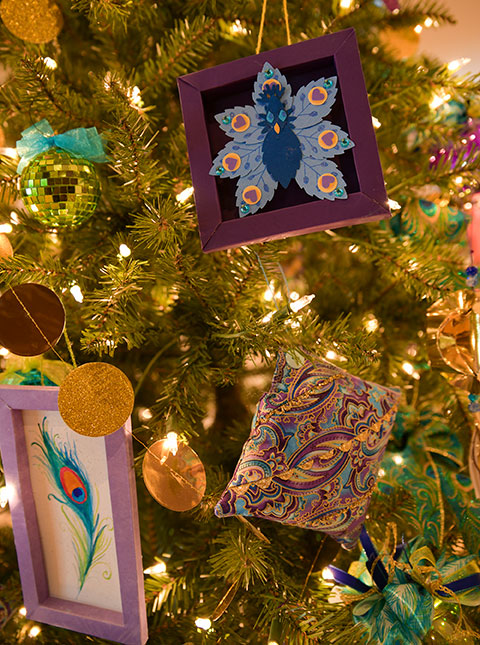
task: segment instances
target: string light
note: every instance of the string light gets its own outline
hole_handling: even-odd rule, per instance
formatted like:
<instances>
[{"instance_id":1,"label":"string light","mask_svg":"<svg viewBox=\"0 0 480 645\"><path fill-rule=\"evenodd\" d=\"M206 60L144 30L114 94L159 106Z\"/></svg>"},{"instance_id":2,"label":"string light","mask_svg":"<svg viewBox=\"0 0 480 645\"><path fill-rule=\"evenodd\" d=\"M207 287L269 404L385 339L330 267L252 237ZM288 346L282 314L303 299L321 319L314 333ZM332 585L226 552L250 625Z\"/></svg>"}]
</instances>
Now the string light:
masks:
<instances>
[{"instance_id":1,"label":"string light","mask_svg":"<svg viewBox=\"0 0 480 645\"><path fill-rule=\"evenodd\" d=\"M5 508L7 506L8 502L8 491L7 486L3 486L1 487L0 488L0 506L1 508Z\"/></svg>"},{"instance_id":2,"label":"string light","mask_svg":"<svg viewBox=\"0 0 480 645\"><path fill-rule=\"evenodd\" d=\"M433 24L433 19L429 17L427 17L424 22L424 26L427 28L430 28Z\"/></svg>"},{"instance_id":3,"label":"string light","mask_svg":"<svg viewBox=\"0 0 480 645\"><path fill-rule=\"evenodd\" d=\"M388 199L388 205L391 210L397 210L401 209L401 206L396 200Z\"/></svg>"},{"instance_id":4,"label":"string light","mask_svg":"<svg viewBox=\"0 0 480 645\"><path fill-rule=\"evenodd\" d=\"M382 124L381 123L376 117L372 116L372 123L375 129L376 127L376 129L380 128Z\"/></svg>"},{"instance_id":5,"label":"string light","mask_svg":"<svg viewBox=\"0 0 480 645\"><path fill-rule=\"evenodd\" d=\"M340 0L340 8L344 9L345 10L350 9L353 3L353 0Z\"/></svg>"},{"instance_id":6,"label":"string light","mask_svg":"<svg viewBox=\"0 0 480 645\"><path fill-rule=\"evenodd\" d=\"M463 180L462 176L456 176L454 180L455 184L460 185L462 184L464 180Z\"/></svg>"},{"instance_id":7,"label":"string light","mask_svg":"<svg viewBox=\"0 0 480 645\"><path fill-rule=\"evenodd\" d=\"M20 221L18 215L15 211L12 211L10 214L10 220L13 225L15 225L19 224Z\"/></svg>"},{"instance_id":8,"label":"string light","mask_svg":"<svg viewBox=\"0 0 480 645\"><path fill-rule=\"evenodd\" d=\"M328 350L325 356L327 360L335 360L339 358L339 356L336 352L332 350Z\"/></svg>"},{"instance_id":9,"label":"string light","mask_svg":"<svg viewBox=\"0 0 480 645\"><path fill-rule=\"evenodd\" d=\"M231 24L229 29L232 34L235 35L246 35L248 34L248 30L244 27L239 19L236 20Z\"/></svg>"},{"instance_id":10,"label":"string light","mask_svg":"<svg viewBox=\"0 0 480 645\"><path fill-rule=\"evenodd\" d=\"M10 353L8 349L4 347L1 347L0 350L0 355L4 357L7 357L9 354Z\"/></svg>"},{"instance_id":11,"label":"string light","mask_svg":"<svg viewBox=\"0 0 480 645\"><path fill-rule=\"evenodd\" d=\"M45 57L42 59L46 67L52 70L54 70L58 67L57 62L53 59L49 57Z\"/></svg>"},{"instance_id":12,"label":"string light","mask_svg":"<svg viewBox=\"0 0 480 645\"><path fill-rule=\"evenodd\" d=\"M451 99L451 94L448 94L443 91L438 93L434 93L431 100L429 104L431 109L434 110L436 109ZM443 154L445 151L443 148ZM442 154L442 149L440 151Z\"/></svg>"},{"instance_id":13,"label":"string light","mask_svg":"<svg viewBox=\"0 0 480 645\"><path fill-rule=\"evenodd\" d=\"M386 473L384 469L382 468L380 468L378 472L378 474L380 478L385 476Z\"/></svg>"},{"instance_id":14,"label":"string light","mask_svg":"<svg viewBox=\"0 0 480 645\"><path fill-rule=\"evenodd\" d=\"M418 34L420 34L423 30L423 29L422 25L417 24L413 31Z\"/></svg>"},{"instance_id":15,"label":"string light","mask_svg":"<svg viewBox=\"0 0 480 645\"><path fill-rule=\"evenodd\" d=\"M274 312L270 312L263 317L261 322L264 323L266 323L270 322L273 316Z\"/></svg>"},{"instance_id":16,"label":"string light","mask_svg":"<svg viewBox=\"0 0 480 645\"><path fill-rule=\"evenodd\" d=\"M139 419L143 421L147 421L151 419L153 416L153 414L151 410L147 408L141 408L138 412Z\"/></svg>"},{"instance_id":17,"label":"string light","mask_svg":"<svg viewBox=\"0 0 480 645\"><path fill-rule=\"evenodd\" d=\"M359 248L356 244L353 244L348 247L348 249L349 251L354 254L354 253L358 252Z\"/></svg>"},{"instance_id":18,"label":"string light","mask_svg":"<svg viewBox=\"0 0 480 645\"><path fill-rule=\"evenodd\" d=\"M175 456L177 452L178 448L178 435L174 432L168 432L167 434L166 441L165 445L168 450Z\"/></svg>"},{"instance_id":19,"label":"string light","mask_svg":"<svg viewBox=\"0 0 480 645\"><path fill-rule=\"evenodd\" d=\"M41 628L39 626L35 625L30 629L29 634L29 636L33 638L37 637L41 632Z\"/></svg>"},{"instance_id":20,"label":"string light","mask_svg":"<svg viewBox=\"0 0 480 645\"><path fill-rule=\"evenodd\" d=\"M207 618L196 618L195 623L196 627L200 629L207 630L211 628L211 620Z\"/></svg>"},{"instance_id":21,"label":"string light","mask_svg":"<svg viewBox=\"0 0 480 645\"><path fill-rule=\"evenodd\" d=\"M413 375L414 371L415 371L414 367L410 362L406 361L404 361L402 365L402 367L403 371L407 373L409 375Z\"/></svg>"},{"instance_id":22,"label":"string light","mask_svg":"<svg viewBox=\"0 0 480 645\"><path fill-rule=\"evenodd\" d=\"M392 458L395 464L400 465L402 464L404 460L402 456L398 454L397 454L392 457L394 458Z\"/></svg>"},{"instance_id":23,"label":"string light","mask_svg":"<svg viewBox=\"0 0 480 645\"><path fill-rule=\"evenodd\" d=\"M379 322L377 318L372 314L369 314L365 320L364 319L364 324L365 330L369 333L373 333L378 330L379 326Z\"/></svg>"},{"instance_id":24,"label":"string light","mask_svg":"<svg viewBox=\"0 0 480 645\"><path fill-rule=\"evenodd\" d=\"M24 606L19 609L19 614L24 617L27 615L27 611L25 607Z\"/></svg>"},{"instance_id":25,"label":"string light","mask_svg":"<svg viewBox=\"0 0 480 645\"><path fill-rule=\"evenodd\" d=\"M0 224L0 233L11 233L13 230L13 228L11 224L9 223L3 223L5 224Z\"/></svg>"},{"instance_id":26,"label":"string light","mask_svg":"<svg viewBox=\"0 0 480 645\"><path fill-rule=\"evenodd\" d=\"M18 154L16 148L6 147L0 147L0 153L4 155L13 159L17 159L18 158Z\"/></svg>"},{"instance_id":27,"label":"string light","mask_svg":"<svg viewBox=\"0 0 480 645\"><path fill-rule=\"evenodd\" d=\"M143 107L144 103L141 96L141 92L138 86L135 86L127 88L127 96L129 100L130 105L135 108L139 108Z\"/></svg>"},{"instance_id":28,"label":"string light","mask_svg":"<svg viewBox=\"0 0 480 645\"><path fill-rule=\"evenodd\" d=\"M193 194L194 190L193 186L190 186L178 194L176 195L176 199L179 203L183 203L187 201Z\"/></svg>"},{"instance_id":29,"label":"string light","mask_svg":"<svg viewBox=\"0 0 480 645\"><path fill-rule=\"evenodd\" d=\"M164 561L160 560L160 561L144 570L144 574L147 575L166 573L166 565Z\"/></svg>"},{"instance_id":30,"label":"string light","mask_svg":"<svg viewBox=\"0 0 480 645\"><path fill-rule=\"evenodd\" d=\"M310 295L306 295L299 299L295 301L290 303L290 309L295 313L299 311L306 306L310 304L315 297L315 294L308 294Z\"/></svg>"},{"instance_id":31,"label":"string light","mask_svg":"<svg viewBox=\"0 0 480 645\"><path fill-rule=\"evenodd\" d=\"M82 303L84 298L83 299L83 294L79 285L75 284L70 288L70 292L74 298L77 302Z\"/></svg>"},{"instance_id":32,"label":"string light","mask_svg":"<svg viewBox=\"0 0 480 645\"><path fill-rule=\"evenodd\" d=\"M325 580L334 580L334 577L332 572L330 568L327 566L328 567L324 567L322 571L322 578Z\"/></svg>"},{"instance_id":33,"label":"string light","mask_svg":"<svg viewBox=\"0 0 480 645\"><path fill-rule=\"evenodd\" d=\"M291 301L295 301L299 299L300 295L299 293L295 291L291 291L290 294L290 299Z\"/></svg>"},{"instance_id":34,"label":"string light","mask_svg":"<svg viewBox=\"0 0 480 645\"><path fill-rule=\"evenodd\" d=\"M462 59L457 59L453 60L448 63L447 67L450 72L454 72L461 68L463 66L471 62L471 58L460 58Z\"/></svg>"},{"instance_id":35,"label":"string light","mask_svg":"<svg viewBox=\"0 0 480 645\"><path fill-rule=\"evenodd\" d=\"M119 248L119 252L121 256L125 258L130 256L131 254L131 249L125 244L121 244Z\"/></svg>"}]
</instances>

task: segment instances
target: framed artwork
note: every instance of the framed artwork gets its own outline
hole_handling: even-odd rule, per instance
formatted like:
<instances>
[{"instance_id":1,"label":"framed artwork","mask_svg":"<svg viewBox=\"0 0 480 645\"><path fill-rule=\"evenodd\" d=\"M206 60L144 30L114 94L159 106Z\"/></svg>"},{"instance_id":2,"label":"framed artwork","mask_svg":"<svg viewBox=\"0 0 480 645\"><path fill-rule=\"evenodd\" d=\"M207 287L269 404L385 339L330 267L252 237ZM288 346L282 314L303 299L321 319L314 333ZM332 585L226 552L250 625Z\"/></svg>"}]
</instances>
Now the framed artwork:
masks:
<instances>
[{"instance_id":1,"label":"framed artwork","mask_svg":"<svg viewBox=\"0 0 480 645\"><path fill-rule=\"evenodd\" d=\"M258 54L180 77L178 85L184 121L202 248L206 252L385 218L390 214L355 33L352 28L333 34Z\"/></svg>"},{"instance_id":2,"label":"framed artwork","mask_svg":"<svg viewBox=\"0 0 480 645\"><path fill-rule=\"evenodd\" d=\"M28 617L34 620L130 645L143 645L148 639L136 492L130 429L130 421L118 431L106 437L94 438L79 435L66 426L57 410L58 387L2 385L0 389L0 447L5 475L25 606Z\"/></svg>"}]
</instances>

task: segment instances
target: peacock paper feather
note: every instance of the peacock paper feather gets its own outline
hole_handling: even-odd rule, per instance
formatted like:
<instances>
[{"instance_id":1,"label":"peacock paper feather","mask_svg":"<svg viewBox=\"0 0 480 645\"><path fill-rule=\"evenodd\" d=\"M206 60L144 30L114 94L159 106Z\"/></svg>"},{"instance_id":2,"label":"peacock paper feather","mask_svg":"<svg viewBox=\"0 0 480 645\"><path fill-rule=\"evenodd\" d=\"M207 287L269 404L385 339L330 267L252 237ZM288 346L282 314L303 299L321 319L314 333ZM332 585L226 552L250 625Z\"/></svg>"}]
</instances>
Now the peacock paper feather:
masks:
<instances>
[{"instance_id":1,"label":"peacock paper feather","mask_svg":"<svg viewBox=\"0 0 480 645\"><path fill-rule=\"evenodd\" d=\"M80 593L90 570L96 565L100 563L108 548L111 540L106 536L107 520L101 521L93 500L93 488L87 472L79 459L75 445L68 443L59 444L46 428L46 416L39 427L41 435L41 441L36 441L31 444L41 449L41 454L37 456L56 492L48 494L48 500L55 500L62 505L62 511L71 529L73 546L77 562L79 589Z\"/></svg>"},{"instance_id":2,"label":"peacock paper feather","mask_svg":"<svg viewBox=\"0 0 480 645\"><path fill-rule=\"evenodd\" d=\"M240 217L254 213L261 209L272 199L279 183L286 189L292 179L309 195L321 199L334 200L347 198L346 183L340 170L331 159L353 147L354 143L340 127L324 120L334 104L337 92L336 77L318 79L300 88L294 97L286 78L280 71L266 62L254 85L253 98L254 106L234 107L215 116L223 131L233 139L219 153L213 162L210 174L223 178L237 179L236 202Z\"/></svg>"}]
</instances>

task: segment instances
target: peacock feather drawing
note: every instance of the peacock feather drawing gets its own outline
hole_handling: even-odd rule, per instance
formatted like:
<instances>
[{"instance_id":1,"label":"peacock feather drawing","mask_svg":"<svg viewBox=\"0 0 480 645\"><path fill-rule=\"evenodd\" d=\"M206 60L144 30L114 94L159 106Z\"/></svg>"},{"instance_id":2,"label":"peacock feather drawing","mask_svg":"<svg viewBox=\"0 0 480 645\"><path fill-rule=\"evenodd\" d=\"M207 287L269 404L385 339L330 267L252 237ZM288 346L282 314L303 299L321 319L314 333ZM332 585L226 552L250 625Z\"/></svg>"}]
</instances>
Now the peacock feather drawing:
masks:
<instances>
[{"instance_id":1,"label":"peacock feather drawing","mask_svg":"<svg viewBox=\"0 0 480 645\"><path fill-rule=\"evenodd\" d=\"M346 183L340 170L331 159L353 147L354 143L340 127L324 120L334 104L337 91L337 77L321 78L300 88L294 97L285 76L270 64L265 63L254 84L253 98L254 106L234 107L215 116L223 131L234 140L222 149L213 162L210 174L222 178L237 179L236 202L240 217L253 214L264 207L272 199L279 183L286 189L292 179L309 195L321 199L334 200L347 198Z\"/></svg>"},{"instance_id":2,"label":"peacock feather drawing","mask_svg":"<svg viewBox=\"0 0 480 645\"><path fill-rule=\"evenodd\" d=\"M57 443L56 438L51 436L46 426L46 416L39 427L42 441L32 442L32 446L37 446L42 452L37 457L54 488L56 493L49 493L48 500L57 500L62 506L62 511L70 527L78 572L79 594L82 589L88 574L95 565L99 564L109 548L111 540L105 533L108 524L107 520L101 520L95 507L92 492L93 487L89 480L88 474L78 458L76 446L66 442L62 444ZM104 575L107 579L109 575L107 570Z\"/></svg>"}]
</instances>

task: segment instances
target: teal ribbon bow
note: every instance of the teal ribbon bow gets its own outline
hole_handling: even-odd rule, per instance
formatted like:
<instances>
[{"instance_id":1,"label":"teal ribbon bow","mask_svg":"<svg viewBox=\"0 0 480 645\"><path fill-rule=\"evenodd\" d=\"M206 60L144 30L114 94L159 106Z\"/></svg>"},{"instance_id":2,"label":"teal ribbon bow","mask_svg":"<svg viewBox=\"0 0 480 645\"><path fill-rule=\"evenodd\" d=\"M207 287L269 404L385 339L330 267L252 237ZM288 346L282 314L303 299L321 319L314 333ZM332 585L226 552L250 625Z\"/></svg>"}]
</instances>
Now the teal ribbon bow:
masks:
<instances>
[{"instance_id":1,"label":"teal ribbon bow","mask_svg":"<svg viewBox=\"0 0 480 645\"><path fill-rule=\"evenodd\" d=\"M16 171L20 174L32 159L41 153L53 147L59 148L68 152L74 157L86 159L93 162L103 163L108 160L103 147L103 141L95 127L87 128L78 128L70 130L62 134L55 134L47 119L43 119L25 130L21 134L21 138L16 145L20 160Z\"/></svg>"}]
</instances>

